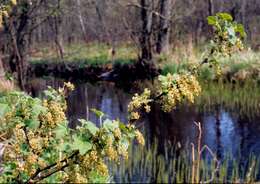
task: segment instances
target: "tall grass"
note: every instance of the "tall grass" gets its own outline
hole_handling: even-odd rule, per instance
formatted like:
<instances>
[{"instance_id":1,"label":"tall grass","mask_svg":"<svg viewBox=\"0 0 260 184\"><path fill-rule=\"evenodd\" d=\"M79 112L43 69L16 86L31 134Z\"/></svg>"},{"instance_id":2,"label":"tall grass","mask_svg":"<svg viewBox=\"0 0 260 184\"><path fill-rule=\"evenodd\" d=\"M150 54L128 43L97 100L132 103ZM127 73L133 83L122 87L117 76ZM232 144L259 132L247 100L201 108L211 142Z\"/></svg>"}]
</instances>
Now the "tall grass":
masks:
<instances>
[{"instance_id":1,"label":"tall grass","mask_svg":"<svg viewBox=\"0 0 260 184\"><path fill-rule=\"evenodd\" d=\"M175 146L167 143L164 144L164 149L160 151L158 147L159 145L156 140L153 144L149 145L144 148L135 144L130 148L129 159L121 162L118 165L110 164L110 169L111 173L116 173L113 178L116 183L150 183L154 182L159 183L227 183L248 183L256 181L258 176L257 176L259 169L259 159L252 155L245 164L240 164L239 160L235 160L232 156L226 155L224 159L220 161L217 167L215 160L207 158L204 154L201 155L198 173L194 173L194 161L192 158L192 151L188 149L184 150L181 150ZM195 174L198 174L198 178L194 180Z\"/></svg>"},{"instance_id":2,"label":"tall grass","mask_svg":"<svg viewBox=\"0 0 260 184\"><path fill-rule=\"evenodd\" d=\"M1 78L0 79L0 93L8 92L14 90L15 89L15 85L13 81L8 80Z\"/></svg>"}]
</instances>

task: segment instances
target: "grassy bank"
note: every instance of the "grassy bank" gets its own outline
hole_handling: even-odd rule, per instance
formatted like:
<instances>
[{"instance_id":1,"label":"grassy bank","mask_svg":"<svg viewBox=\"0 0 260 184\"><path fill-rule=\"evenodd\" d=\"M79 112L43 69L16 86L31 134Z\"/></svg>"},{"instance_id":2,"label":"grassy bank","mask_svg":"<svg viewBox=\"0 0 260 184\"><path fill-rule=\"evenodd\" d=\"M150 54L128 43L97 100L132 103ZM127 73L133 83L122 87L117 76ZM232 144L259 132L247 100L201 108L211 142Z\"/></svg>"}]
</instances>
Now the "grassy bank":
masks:
<instances>
[{"instance_id":1,"label":"grassy bank","mask_svg":"<svg viewBox=\"0 0 260 184\"><path fill-rule=\"evenodd\" d=\"M237 81L243 81L249 79L260 80L260 52L253 51L249 49L235 54L229 57L219 58L220 65L222 69L223 78L230 80ZM174 55L164 56L166 59L160 61L159 66L162 70L163 75L169 73L167 72L173 73L177 73L183 70L185 70L193 66L193 65L202 61L202 57L200 57L204 52L197 50L183 55L182 52L176 52ZM206 65L206 66L202 67L200 73L200 79L210 80L215 79L214 71Z\"/></svg>"},{"instance_id":2,"label":"grassy bank","mask_svg":"<svg viewBox=\"0 0 260 184\"><path fill-rule=\"evenodd\" d=\"M111 55L110 46L100 43L91 43L87 44L75 44L64 46L64 59L59 58L55 49L50 46L44 46L31 51L30 57L30 61L32 64L65 63L69 63L81 68L88 66L105 66L111 69L114 65L121 64L133 64L137 60L138 52L136 48L128 44L121 44L115 47L115 56ZM248 79L260 80L260 52L253 51L249 49L246 49L242 52L233 54L231 57L219 58L220 63L222 70L223 76L230 81L242 81ZM173 49L166 55L155 55L154 57L157 68L161 69L162 74L173 73L177 73L183 70L185 70L191 67L195 64L201 62L205 54L206 46L200 47L195 47L191 45L180 45ZM214 71L207 66L206 66L201 69L200 75L200 79L211 80L215 78Z\"/></svg>"},{"instance_id":3,"label":"grassy bank","mask_svg":"<svg viewBox=\"0 0 260 184\"><path fill-rule=\"evenodd\" d=\"M91 43L87 44L78 44L66 45L64 48L64 59L60 59L57 54L54 47L48 46L44 46L39 49L33 50L30 55L30 63L55 63L59 62L74 63L81 65L97 65L114 64L118 63L123 64L128 64L133 62L137 57L137 52L135 48L126 44L122 45L116 47L115 55L112 59L112 57L110 50L112 48L105 44L99 43Z\"/></svg>"}]
</instances>

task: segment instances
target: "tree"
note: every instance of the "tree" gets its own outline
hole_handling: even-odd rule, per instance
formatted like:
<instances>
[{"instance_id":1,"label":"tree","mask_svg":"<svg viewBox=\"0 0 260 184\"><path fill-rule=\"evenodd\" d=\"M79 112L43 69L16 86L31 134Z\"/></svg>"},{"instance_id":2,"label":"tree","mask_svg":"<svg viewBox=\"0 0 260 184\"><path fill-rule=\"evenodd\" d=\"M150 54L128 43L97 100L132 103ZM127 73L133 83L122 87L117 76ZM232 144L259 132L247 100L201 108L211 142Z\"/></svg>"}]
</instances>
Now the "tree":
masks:
<instances>
[{"instance_id":1,"label":"tree","mask_svg":"<svg viewBox=\"0 0 260 184\"><path fill-rule=\"evenodd\" d=\"M48 22L52 31L52 32L54 35L54 41L59 58L62 59L64 58L64 50L63 41L62 30L62 26L63 18L62 20L63 11L62 7L63 5L63 1L61 0L57 0L47 3L45 3L46 7L46 10L51 9L53 9L54 10L52 14L49 14L48 18Z\"/></svg>"},{"instance_id":2,"label":"tree","mask_svg":"<svg viewBox=\"0 0 260 184\"><path fill-rule=\"evenodd\" d=\"M14 0L12 1L6 1L4 2L0 1L1 5L0 3L0 30L1 32L3 21L3 19L9 16L10 15L8 15L10 10L12 6L16 5L16 1ZM0 51L0 80L4 80L5 76L5 72L3 63L2 58L2 54Z\"/></svg>"},{"instance_id":3,"label":"tree","mask_svg":"<svg viewBox=\"0 0 260 184\"><path fill-rule=\"evenodd\" d=\"M139 4L134 3L128 5L134 6L140 9L140 17L141 27L140 31L139 42L141 50L141 61L151 61L153 57L154 47L155 45L157 53L167 52L169 48L170 28L171 19L172 15L172 10L173 0L163 0L159 1L151 0L140 0ZM159 12L156 10L159 9Z\"/></svg>"},{"instance_id":4,"label":"tree","mask_svg":"<svg viewBox=\"0 0 260 184\"><path fill-rule=\"evenodd\" d=\"M147 61L149 62L152 58L152 40L151 35L152 37L153 16L153 12L151 10L153 7L153 1L151 2L148 1L150 0L140 0L141 9L140 7L141 13L140 11L141 15L142 28L140 38L141 56L141 60L147 62Z\"/></svg>"},{"instance_id":5,"label":"tree","mask_svg":"<svg viewBox=\"0 0 260 184\"><path fill-rule=\"evenodd\" d=\"M170 25L171 21L172 11L173 0L161 0L160 2L159 0L160 8L160 18L159 16L160 21L159 23L158 38L156 47L156 51L158 54L163 53L167 53L169 50L170 32Z\"/></svg>"},{"instance_id":6,"label":"tree","mask_svg":"<svg viewBox=\"0 0 260 184\"><path fill-rule=\"evenodd\" d=\"M83 17L81 9L81 0L76 0L76 4L78 12L79 13L77 13L81 28L83 36L85 41L87 41L86 32L86 27L85 26Z\"/></svg>"}]
</instances>

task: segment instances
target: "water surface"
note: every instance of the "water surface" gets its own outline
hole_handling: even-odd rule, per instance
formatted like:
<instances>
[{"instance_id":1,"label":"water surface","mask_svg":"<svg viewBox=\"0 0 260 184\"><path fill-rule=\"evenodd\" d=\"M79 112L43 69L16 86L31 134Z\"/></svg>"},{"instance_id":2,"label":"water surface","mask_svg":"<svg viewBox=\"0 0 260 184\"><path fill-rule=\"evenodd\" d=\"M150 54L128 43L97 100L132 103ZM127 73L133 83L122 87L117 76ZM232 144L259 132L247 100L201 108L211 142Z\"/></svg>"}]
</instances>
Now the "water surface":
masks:
<instances>
[{"instance_id":1,"label":"water surface","mask_svg":"<svg viewBox=\"0 0 260 184\"><path fill-rule=\"evenodd\" d=\"M143 131L146 136L146 141L150 144L156 136L159 142L159 148L164 146L163 142L169 142L178 143L181 147L190 146L190 143L196 143L198 132L194 122L201 122L203 131L202 138L202 143L207 145L217 154L218 158L222 158L227 153L232 153L233 157L247 158L251 152L256 155L260 155L260 121L257 117L248 119L248 118L239 114L239 112L230 111L220 106L216 105L209 110L205 109L202 111L195 106L188 104L183 104L169 113L165 113L161 111L159 105L153 105L151 113L147 114L145 118L138 122L137 126ZM132 94L116 87L114 83L104 82L94 84L86 83L77 84L75 90L68 96L68 115L70 122L70 126L75 127L81 118L88 119L98 124L99 120L94 114L90 112L91 107L101 110L106 114L106 118L115 119L119 118L123 122L127 122L127 105L131 99ZM36 79L28 90L32 95L39 96L42 90L46 89L48 85L57 88L63 84L63 81L54 79L42 80L44 79Z\"/></svg>"}]
</instances>

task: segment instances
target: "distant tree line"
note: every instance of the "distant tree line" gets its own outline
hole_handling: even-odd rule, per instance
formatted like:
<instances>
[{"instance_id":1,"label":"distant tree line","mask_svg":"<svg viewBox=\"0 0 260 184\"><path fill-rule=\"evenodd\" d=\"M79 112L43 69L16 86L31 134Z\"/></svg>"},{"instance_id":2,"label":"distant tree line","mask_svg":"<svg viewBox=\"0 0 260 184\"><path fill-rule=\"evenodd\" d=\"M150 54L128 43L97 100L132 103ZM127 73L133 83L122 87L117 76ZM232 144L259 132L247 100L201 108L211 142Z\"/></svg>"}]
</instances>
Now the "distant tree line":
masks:
<instances>
[{"instance_id":1,"label":"distant tree line","mask_svg":"<svg viewBox=\"0 0 260 184\"><path fill-rule=\"evenodd\" d=\"M228 12L239 22L245 25L247 33L247 42L254 48L259 47L260 37L260 0L155 0L17 0L17 4L13 9L8 18L3 20L3 27L0 33L0 50L3 56L8 56L11 71L20 73L20 77L22 82L27 70L27 57L33 50L45 45L51 45L55 48L61 59L64 57L64 44L100 42L109 44L113 50L118 43L129 43L133 44L138 48L140 61L146 62L152 60L153 54L167 53L170 48L174 48L178 42L190 40L195 44L199 44L204 42L211 31L207 24L205 17L212 15L218 12Z\"/></svg>"}]
</instances>

